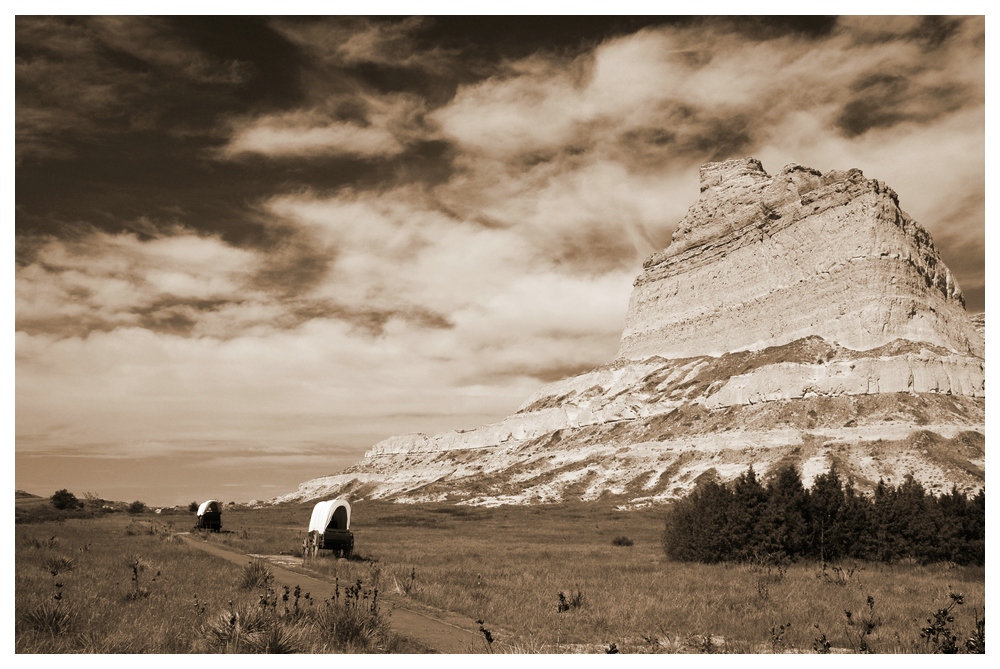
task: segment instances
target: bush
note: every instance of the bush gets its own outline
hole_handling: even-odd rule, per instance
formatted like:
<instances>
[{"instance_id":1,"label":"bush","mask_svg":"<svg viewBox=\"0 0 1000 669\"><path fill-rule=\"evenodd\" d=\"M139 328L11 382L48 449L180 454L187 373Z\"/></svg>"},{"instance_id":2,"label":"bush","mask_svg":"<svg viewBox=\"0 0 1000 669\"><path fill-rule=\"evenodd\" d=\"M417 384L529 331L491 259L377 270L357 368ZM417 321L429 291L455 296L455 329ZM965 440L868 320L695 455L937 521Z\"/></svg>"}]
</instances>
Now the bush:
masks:
<instances>
[{"instance_id":1,"label":"bush","mask_svg":"<svg viewBox=\"0 0 1000 669\"><path fill-rule=\"evenodd\" d=\"M240 581L240 587L244 589L251 590L263 587L267 587L273 579L273 574L266 564L260 560L255 559L249 562L242 570Z\"/></svg>"},{"instance_id":2,"label":"bush","mask_svg":"<svg viewBox=\"0 0 1000 669\"><path fill-rule=\"evenodd\" d=\"M334 596L317 606L307 593L302 599L300 588L296 587L292 598L287 586L282 596L269 587L260 595L257 602L245 601L230 604L229 609L219 614L203 627L200 641L195 644L195 652L265 653L396 652L400 651L400 639L390 629L388 617L379 612L378 590L363 590L361 580L351 587L336 589Z\"/></svg>"},{"instance_id":3,"label":"bush","mask_svg":"<svg viewBox=\"0 0 1000 669\"><path fill-rule=\"evenodd\" d=\"M76 508L82 505L76 497L66 489L62 489L55 492L50 498L54 507L59 510L72 509Z\"/></svg>"},{"instance_id":4,"label":"bush","mask_svg":"<svg viewBox=\"0 0 1000 669\"><path fill-rule=\"evenodd\" d=\"M623 535L617 537L612 540L612 544L616 546L620 546L624 547L633 546L634 544L633 540Z\"/></svg>"},{"instance_id":5,"label":"bush","mask_svg":"<svg viewBox=\"0 0 1000 669\"><path fill-rule=\"evenodd\" d=\"M196 513L200 505L195 500L188 505L188 511L192 513Z\"/></svg>"},{"instance_id":6,"label":"bush","mask_svg":"<svg viewBox=\"0 0 1000 669\"><path fill-rule=\"evenodd\" d=\"M342 596L339 587L332 599L326 601L322 607L317 607L310 612L314 623L324 636L332 641L335 648L342 649L348 652L372 652L386 647L387 642L391 642L393 636L389 626L388 618L380 613L378 601L378 590L368 591L363 589L362 583L359 579L354 585L344 588Z\"/></svg>"},{"instance_id":7,"label":"bush","mask_svg":"<svg viewBox=\"0 0 1000 669\"><path fill-rule=\"evenodd\" d=\"M146 506L144 502L137 500L129 504L127 509L129 513L134 514L138 514L142 513L146 510Z\"/></svg>"},{"instance_id":8,"label":"bush","mask_svg":"<svg viewBox=\"0 0 1000 669\"><path fill-rule=\"evenodd\" d=\"M804 489L799 473L791 466L779 468L764 487L751 469L727 486L709 479L701 482L690 494L674 503L667 511L662 547L669 558L684 561L714 562L810 558L822 561L847 558L888 562L910 559L922 562L949 561L959 564L983 564L985 559L985 494L982 490L970 500L953 488L951 493L936 498L911 477L895 487L879 481L871 498L856 493L850 483L845 486L833 470L816 478L811 490Z\"/></svg>"}]
</instances>

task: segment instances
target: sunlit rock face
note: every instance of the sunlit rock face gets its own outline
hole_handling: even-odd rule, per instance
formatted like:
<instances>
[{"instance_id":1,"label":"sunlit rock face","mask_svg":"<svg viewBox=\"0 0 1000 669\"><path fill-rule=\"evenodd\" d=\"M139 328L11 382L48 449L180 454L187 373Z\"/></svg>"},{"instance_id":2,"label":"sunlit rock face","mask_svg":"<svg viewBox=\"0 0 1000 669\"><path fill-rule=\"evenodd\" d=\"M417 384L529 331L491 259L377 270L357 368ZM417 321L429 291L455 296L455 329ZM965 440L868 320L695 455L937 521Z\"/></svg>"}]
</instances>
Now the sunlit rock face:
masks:
<instances>
[{"instance_id":1,"label":"sunlit rock face","mask_svg":"<svg viewBox=\"0 0 1000 669\"><path fill-rule=\"evenodd\" d=\"M704 476L728 482L751 466L763 476L779 464L796 464L806 484L833 466L859 490L871 490L880 479L897 484L909 475L933 491L980 489L985 478L985 315L968 316L961 292L925 230L900 210L895 192L855 170L825 173L791 164L771 178L754 158L708 164L701 169L701 195L678 226L670 247L649 257L635 283L618 358L594 370L543 386L510 417L473 430L391 437L373 446L362 461L342 473L309 481L277 501L309 500L334 495L490 505L607 498L625 507L669 501L687 493Z\"/></svg>"},{"instance_id":2,"label":"sunlit rock face","mask_svg":"<svg viewBox=\"0 0 1000 669\"><path fill-rule=\"evenodd\" d=\"M865 178L859 170L822 172L792 164L770 177L756 159L748 158L705 165L701 170L701 196L679 224L669 247L646 260L630 300L619 357L638 360L655 355L671 358L760 349L815 335L853 350L869 350L898 339L925 342L962 354L983 355L983 342L966 313L962 293L934 247L928 233L899 208L897 194L880 181Z\"/></svg>"}]
</instances>

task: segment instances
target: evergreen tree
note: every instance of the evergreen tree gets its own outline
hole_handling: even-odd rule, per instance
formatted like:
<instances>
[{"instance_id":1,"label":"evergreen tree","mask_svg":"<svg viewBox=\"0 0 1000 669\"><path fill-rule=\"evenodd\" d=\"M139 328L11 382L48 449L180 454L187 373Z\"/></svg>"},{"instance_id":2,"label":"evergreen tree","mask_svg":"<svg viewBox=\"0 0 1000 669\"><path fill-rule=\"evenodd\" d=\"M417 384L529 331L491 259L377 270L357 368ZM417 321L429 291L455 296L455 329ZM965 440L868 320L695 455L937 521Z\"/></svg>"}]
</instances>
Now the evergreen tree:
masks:
<instances>
[{"instance_id":1,"label":"evergreen tree","mask_svg":"<svg viewBox=\"0 0 1000 669\"><path fill-rule=\"evenodd\" d=\"M762 552L761 523L767 503L767 493L751 465L747 471L735 480L732 485L731 502L727 519L728 529L727 533L730 543L730 553L733 558L745 561Z\"/></svg>"},{"instance_id":2,"label":"evergreen tree","mask_svg":"<svg viewBox=\"0 0 1000 669\"><path fill-rule=\"evenodd\" d=\"M927 494L922 485L908 474L904 481L896 490L892 500L892 510L889 531L893 535L899 557L907 557L925 562L944 559L944 555L939 542L940 530L942 524L938 507Z\"/></svg>"},{"instance_id":3,"label":"evergreen tree","mask_svg":"<svg viewBox=\"0 0 1000 669\"><path fill-rule=\"evenodd\" d=\"M949 493L936 498L911 476L896 488L880 480L869 498L857 492L850 481L843 485L835 469L816 478L810 491L806 491L795 467L787 466L777 469L764 487L752 467L726 487L713 480L703 481L688 495L668 508L663 538L664 551L673 559L714 563L719 561L812 557L831 561L845 557L889 562L909 557L923 561L947 560L962 564L985 564L985 491L968 500L955 486Z\"/></svg>"},{"instance_id":4,"label":"evergreen tree","mask_svg":"<svg viewBox=\"0 0 1000 669\"><path fill-rule=\"evenodd\" d=\"M936 502L941 519L940 539L944 552L942 559L965 564L974 561L970 548L970 542L975 537L971 535L972 503L953 486L950 492L939 497Z\"/></svg>"},{"instance_id":5,"label":"evergreen tree","mask_svg":"<svg viewBox=\"0 0 1000 669\"><path fill-rule=\"evenodd\" d=\"M838 530L843 538L843 546L844 556L859 559L875 559L877 543L873 526L874 501L857 492L854 488L852 483L848 482L844 489L844 503L841 509Z\"/></svg>"},{"instance_id":6,"label":"evergreen tree","mask_svg":"<svg viewBox=\"0 0 1000 669\"><path fill-rule=\"evenodd\" d=\"M895 529L896 521L894 500L896 491L881 478L875 487L871 517L871 525L874 544L868 557L875 560L887 562L893 561L902 557L902 552L897 544Z\"/></svg>"},{"instance_id":7,"label":"evergreen tree","mask_svg":"<svg viewBox=\"0 0 1000 669\"><path fill-rule=\"evenodd\" d=\"M791 464L778 469L766 488L767 500L762 516L760 537L762 553L769 555L785 555L792 557L806 554L809 543L811 530L809 520L808 498L798 472Z\"/></svg>"},{"instance_id":8,"label":"evergreen tree","mask_svg":"<svg viewBox=\"0 0 1000 669\"><path fill-rule=\"evenodd\" d=\"M727 516L732 498L727 489L713 480L702 481L686 498L677 501L668 509L663 543L666 554L670 557L684 561L697 561L711 563L731 559L732 545L728 537Z\"/></svg>"},{"instance_id":9,"label":"evergreen tree","mask_svg":"<svg viewBox=\"0 0 1000 669\"><path fill-rule=\"evenodd\" d=\"M846 538L841 519L845 504L845 498L842 485L834 467L829 472L816 477L811 490L807 496L812 528L810 554L824 562L829 559L838 559L846 554Z\"/></svg>"},{"instance_id":10,"label":"evergreen tree","mask_svg":"<svg viewBox=\"0 0 1000 669\"><path fill-rule=\"evenodd\" d=\"M986 526L985 513L986 509L985 490L981 489L979 493L972 499L969 508L969 555L972 563L981 565L985 564L985 540Z\"/></svg>"}]
</instances>

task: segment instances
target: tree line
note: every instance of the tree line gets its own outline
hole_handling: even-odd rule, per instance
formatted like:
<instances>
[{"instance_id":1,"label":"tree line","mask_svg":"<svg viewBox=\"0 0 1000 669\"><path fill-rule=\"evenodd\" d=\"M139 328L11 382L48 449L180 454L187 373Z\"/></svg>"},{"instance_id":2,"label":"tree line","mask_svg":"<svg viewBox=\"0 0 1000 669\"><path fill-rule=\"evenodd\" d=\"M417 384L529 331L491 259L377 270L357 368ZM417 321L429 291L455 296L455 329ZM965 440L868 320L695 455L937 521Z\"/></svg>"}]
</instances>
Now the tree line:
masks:
<instances>
[{"instance_id":1,"label":"tree line","mask_svg":"<svg viewBox=\"0 0 1000 669\"><path fill-rule=\"evenodd\" d=\"M672 559L710 563L780 558L831 560L847 558L889 562L907 558L923 562L948 561L960 564L985 564L985 490L970 499L953 487L949 493L937 496L928 492L909 475L898 487L880 480L871 496L856 491L850 482L844 483L834 469L816 478L811 489L806 489L797 470L790 465L779 468L765 485L751 468L728 485L706 480L668 508L663 539L664 551Z\"/></svg>"}]
</instances>

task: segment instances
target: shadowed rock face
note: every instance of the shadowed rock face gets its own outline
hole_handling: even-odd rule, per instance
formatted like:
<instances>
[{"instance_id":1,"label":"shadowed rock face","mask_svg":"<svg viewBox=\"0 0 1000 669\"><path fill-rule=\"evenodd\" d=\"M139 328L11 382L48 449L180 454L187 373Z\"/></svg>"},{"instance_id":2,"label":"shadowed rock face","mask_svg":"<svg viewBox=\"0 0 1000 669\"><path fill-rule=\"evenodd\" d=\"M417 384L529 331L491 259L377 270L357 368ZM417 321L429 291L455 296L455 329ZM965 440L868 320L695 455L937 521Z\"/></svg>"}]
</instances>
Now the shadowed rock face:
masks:
<instances>
[{"instance_id":1,"label":"shadowed rock face","mask_svg":"<svg viewBox=\"0 0 1000 669\"><path fill-rule=\"evenodd\" d=\"M337 475L303 483L298 491L277 500L304 500L344 493L405 501L450 499L473 504L535 503L610 495L625 506L664 502L687 493L703 475L730 481L752 465L759 474L789 461L799 466L806 484L833 465L863 491L882 479L896 484L909 474L932 490L978 490L985 481L984 315L968 317L960 290L926 232L899 208L895 192L855 170L825 173L791 164L772 178L754 158L708 164L701 169L701 195L678 226L670 247L649 257L635 283L618 358L607 365L542 387L512 417L469 431L396 436L375 445L357 465Z\"/></svg>"},{"instance_id":2,"label":"shadowed rock face","mask_svg":"<svg viewBox=\"0 0 1000 669\"><path fill-rule=\"evenodd\" d=\"M935 249L927 232L899 208L896 193L881 182L865 178L859 170L821 172L797 165L788 165L772 178L754 158L708 164L701 169L701 195L678 226L670 247L650 257L636 280L618 357L638 360L654 355L671 358L720 353L784 344L813 334L854 350L868 350L898 339L926 342L963 354L983 356L983 340L966 314L961 291Z\"/></svg>"}]
</instances>

